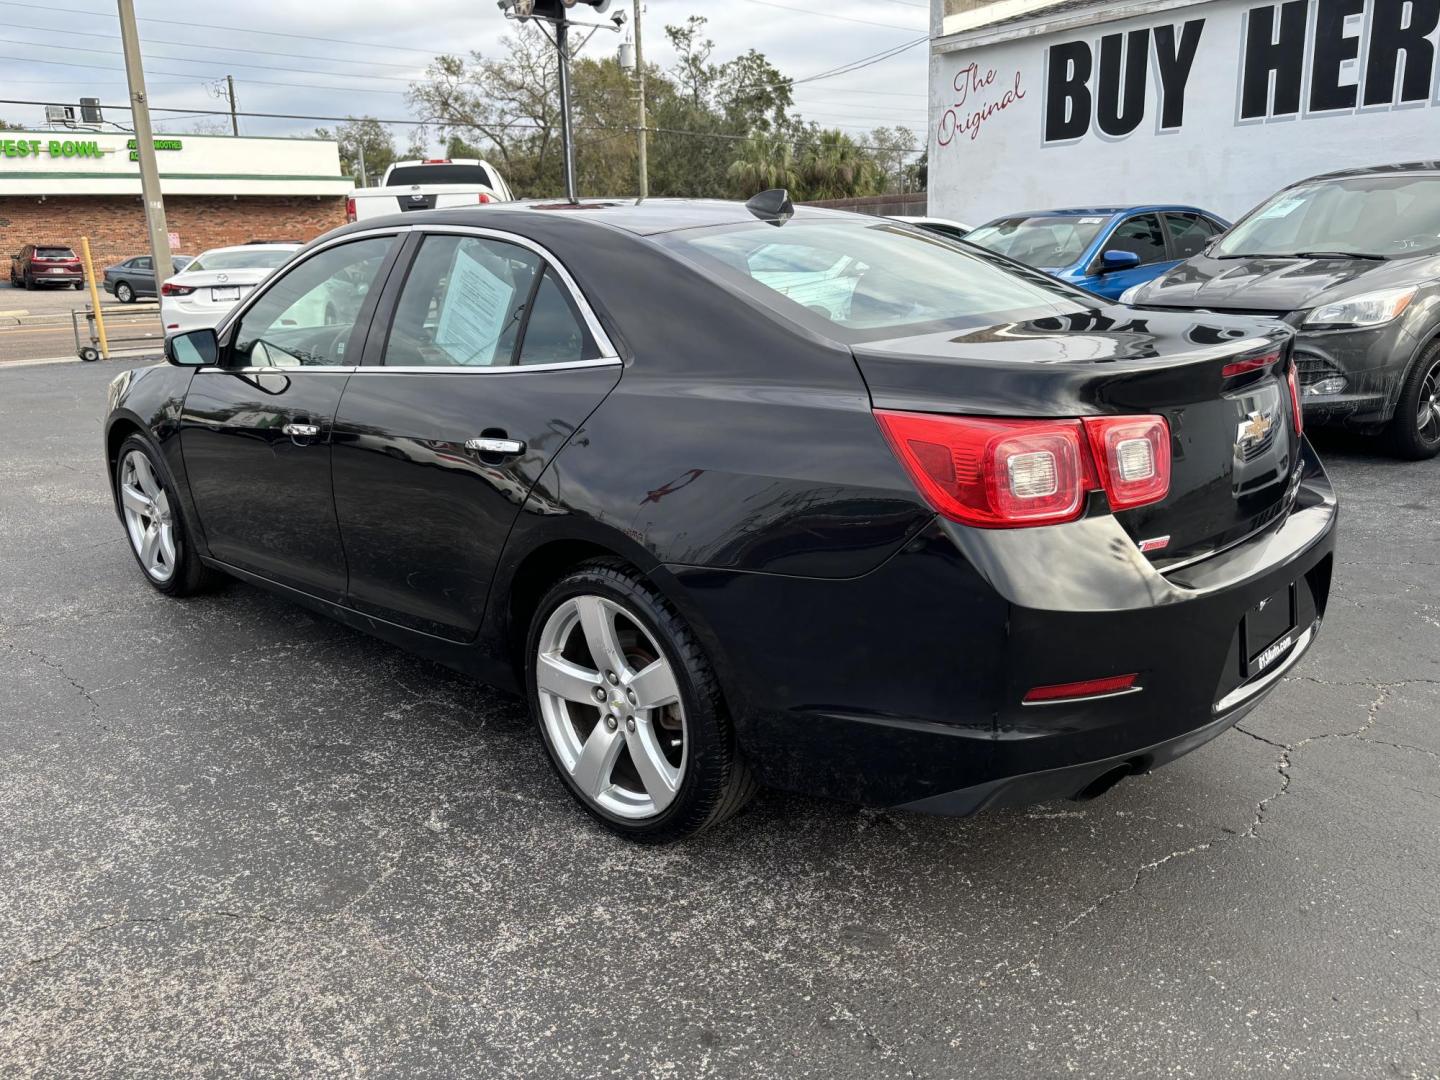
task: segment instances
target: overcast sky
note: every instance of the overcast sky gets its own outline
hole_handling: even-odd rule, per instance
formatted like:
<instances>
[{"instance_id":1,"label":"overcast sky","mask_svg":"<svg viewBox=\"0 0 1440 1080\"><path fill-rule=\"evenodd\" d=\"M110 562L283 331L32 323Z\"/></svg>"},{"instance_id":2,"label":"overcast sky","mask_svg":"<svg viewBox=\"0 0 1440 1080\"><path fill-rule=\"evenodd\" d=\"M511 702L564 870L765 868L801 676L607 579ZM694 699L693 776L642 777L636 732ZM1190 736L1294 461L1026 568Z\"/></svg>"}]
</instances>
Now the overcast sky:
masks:
<instances>
[{"instance_id":1,"label":"overcast sky","mask_svg":"<svg viewBox=\"0 0 1440 1080\"><path fill-rule=\"evenodd\" d=\"M136 0L152 106L222 109L214 81L234 74L240 110L331 115L368 114L387 119L410 117L403 93L434 53L475 49L494 55L510 27L491 0L256 0L231 4ZM674 60L662 28L694 14L705 14L720 62L754 46L790 77L803 77L897 46L927 33L928 0L648 0L645 18L647 60L667 67ZM124 73L113 3L108 0L0 0L0 97L75 102L81 96L97 96L104 102L125 102ZM860 134L878 125L905 124L924 144L926 50L921 44L899 56L859 71L796 88L797 105L805 118ZM241 134L273 135L308 132L316 123L242 118ZM42 107L0 103L0 117L36 126L44 119ZM586 56L613 55L620 36L601 31L587 45ZM156 131L189 127L196 117L166 123L156 112ZM632 0L616 0L611 10L630 10ZM397 128L397 144L404 147L409 129ZM125 122L128 116L116 110L109 117Z\"/></svg>"}]
</instances>

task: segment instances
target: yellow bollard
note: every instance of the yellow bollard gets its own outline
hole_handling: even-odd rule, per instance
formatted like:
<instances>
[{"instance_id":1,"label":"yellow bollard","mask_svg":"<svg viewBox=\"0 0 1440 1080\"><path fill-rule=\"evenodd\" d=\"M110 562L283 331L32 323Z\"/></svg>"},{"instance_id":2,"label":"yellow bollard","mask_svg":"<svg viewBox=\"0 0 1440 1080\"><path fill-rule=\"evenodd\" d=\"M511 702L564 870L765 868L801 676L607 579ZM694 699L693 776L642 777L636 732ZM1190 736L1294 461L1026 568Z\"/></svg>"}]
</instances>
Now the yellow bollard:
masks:
<instances>
[{"instance_id":1,"label":"yellow bollard","mask_svg":"<svg viewBox=\"0 0 1440 1080\"><path fill-rule=\"evenodd\" d=\"M108 343L95 277L88 236L82 236L81 240L83 263L92 311L94 315L101 359L109 360Z\"/></svg>"}]
</instances>

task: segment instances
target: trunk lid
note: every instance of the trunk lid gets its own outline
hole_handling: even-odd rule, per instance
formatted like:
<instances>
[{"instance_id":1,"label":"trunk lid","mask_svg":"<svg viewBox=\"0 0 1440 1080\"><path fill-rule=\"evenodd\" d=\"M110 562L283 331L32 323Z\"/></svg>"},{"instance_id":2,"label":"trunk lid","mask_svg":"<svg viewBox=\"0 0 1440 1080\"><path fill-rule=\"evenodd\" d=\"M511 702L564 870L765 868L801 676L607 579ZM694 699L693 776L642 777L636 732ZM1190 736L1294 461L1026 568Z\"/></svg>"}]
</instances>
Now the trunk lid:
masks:
<instances>
[{"instance_id":1,"label":"trunk lid","mask_svg":"<svg viewBox=\"0 0 1440 1080\"><path fill-rule=\"evenodd\" d=\"M1282 516L1292 499L1299 452L1287 378L1292 333L1279 323L1232 317L1105 308L1077 314L856 345L852 348L876 409L1001 418L1064 418L1109 415L1161 414L1169 424L1172 462L1169 494L1160 502L1116 513L1119 522L1153 562L1162 568L1203 556L1236 541ZM1276 360L1260 369L1225 378L1227 363L1277 353ZM1094 492L1089 513L1104 507L1104 495Z\"/></svg>"}]
</instances>

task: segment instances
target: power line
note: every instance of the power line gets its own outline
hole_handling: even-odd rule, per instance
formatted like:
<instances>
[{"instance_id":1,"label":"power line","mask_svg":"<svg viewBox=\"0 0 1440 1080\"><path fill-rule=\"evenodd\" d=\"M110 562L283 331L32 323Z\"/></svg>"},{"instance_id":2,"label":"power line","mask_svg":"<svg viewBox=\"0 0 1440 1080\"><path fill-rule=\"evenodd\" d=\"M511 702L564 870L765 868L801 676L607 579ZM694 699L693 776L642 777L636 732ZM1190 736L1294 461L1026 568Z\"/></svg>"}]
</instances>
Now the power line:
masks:
<instances>
[{"instance_id":1,"label":"power line","mask_svg":"<svg viewBox=\"0 0 1440 1080\"><path fill-rule=\"evenodd\" d=\"M314 121L347 122L355 118L341 116L238 111L234 115L241 117ZM746 141L751 135L710 132L703 132L661 127L650 127L651 132L681 136L718 139L728 141ZM546 130L542 125L526 122L481 125L470 123L447 123L443 127L484 132L486 128L513 130ZM151 112L182 113L186 116L213 116L228 117L232 115L229 110L212 110L151 106ZM421 126L439 122L435 119L377 119L378 124ZM0 99L0 104L40 106L70 104L62 102L26 99ZM858 145L857 149L922 154L923 148L897 148ZM616 132L617 137L622 134L634 135L634 128L628 126L613 129L600 127L591 130ZM123 104L100 104L102 110L132 111L132 106ZM797 145L804 142L797 139Z\"/></svg>"},{"instance_id":2,"label":"power line","mask_svg":"<svg viewBox=\"0 0 1440 1080\"><path fill-rule=\"evenodd\" d=\"M142 54L145 58L169 62L177 62L212 65L223 64L228 67L249 68L273 71L295 71L294 65L282 66L204 59L191 59L180 57L159 55L147 52ZM0 37L0 42L61 50L76 51L116 56L124 56L122 51L53 44ZM402 78L394 76L366 75L337 72L315 72L329 76L366 81L379 80L413 83L417 78Z\"/></svg>"},{"instance_id":3,"label":"power line","mask_svg":"<svg viewBox=\"0 0 1440 1080\"><path fill-rule=\"evenodd\" d=\"M172 46L230 53L239 53L300 59L314 62L317 58L310 54L299 54L269 50L247 49L234 46L212 46L194 42L176 41L155 38L147 36L145 40L147 44ZM75 36L85 36L113 40L113 34L79 31L68 28L39 26L9 22L4 25L9 29L23 29L49 33L58 33ZM360 66L375 66L412 69L418 64L326 57L323 62L350 64ZM345 74L325 72L325 74Z\"/></svg>"},{"instance_id":4,"label":"power line","mask_svg":"<svg viewBox=\"0 0 1440 1080\"><path fill-rule=\"evenodd\" d=\"M250 27L240 27L147 17L143 17L138 21L203 29L291 38L336 44L345 44L370 49L386 49L394 51L404 51L432 55L423 49L398 46L370 41L361 41L255 29ZM20 0L0 0L0 5L115 19L114 13L82 9L61 8L46 4L27 3Z\"/></svg>"},{"instance_id":5,"label":"power line","mask_svg":"<svg viewBox=\"0 0 1440 1080\"><path fill-rule=\"evenodd\" d=\"M910 25L904 25L880 22L826 12L774 2L774 0L746 0L746 2L772 8L803 14L811 17L828 18L833 20L891 29L914 31L917 27Z\"/></svg>"},{"instance_id":6,"label":"power line","mask_svg":"<svg viewBox=\"0 0 1440 1080\"><path fill-rule=\"evenodd\" d=\"M404 96L405 92L396 90L378 90L358 87L305 83L296 83L251 78L244 81L251 84L280 86L288 88L330 90L348 93L362 93ZM24 57L0 55L1 60L104 71L124 71L123 67L88 64L77 64ZM199 72L175 72L147 68L146 77L153 75L170 75L193 81L205 81L205 76Z\"/></svg>"}]
</instances>

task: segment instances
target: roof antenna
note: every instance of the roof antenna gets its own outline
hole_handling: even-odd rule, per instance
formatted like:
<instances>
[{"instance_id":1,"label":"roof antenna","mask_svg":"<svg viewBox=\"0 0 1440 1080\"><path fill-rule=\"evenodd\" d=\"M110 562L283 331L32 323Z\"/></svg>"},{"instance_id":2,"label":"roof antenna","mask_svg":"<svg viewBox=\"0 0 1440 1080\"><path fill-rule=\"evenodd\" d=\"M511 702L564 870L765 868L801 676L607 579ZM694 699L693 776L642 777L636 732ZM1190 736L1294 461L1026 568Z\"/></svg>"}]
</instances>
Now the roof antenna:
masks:
<instances>
[{"instance_id":1,"label":"roof antenna","mask_svg":"<svg viewBox=\"0 0 1440 1080\"><path fill-rule=\"evenodd\" d=\"M760 192L747 201L744 205L756 217L773 225L781 226L795 214L794 205L787 190L780 187Z\"/></svg>"}]
</instances>

